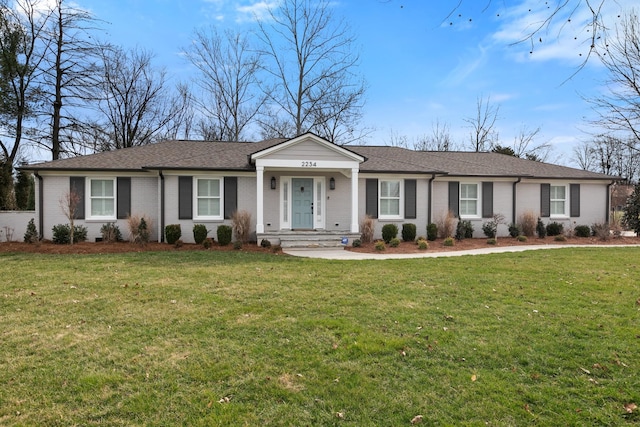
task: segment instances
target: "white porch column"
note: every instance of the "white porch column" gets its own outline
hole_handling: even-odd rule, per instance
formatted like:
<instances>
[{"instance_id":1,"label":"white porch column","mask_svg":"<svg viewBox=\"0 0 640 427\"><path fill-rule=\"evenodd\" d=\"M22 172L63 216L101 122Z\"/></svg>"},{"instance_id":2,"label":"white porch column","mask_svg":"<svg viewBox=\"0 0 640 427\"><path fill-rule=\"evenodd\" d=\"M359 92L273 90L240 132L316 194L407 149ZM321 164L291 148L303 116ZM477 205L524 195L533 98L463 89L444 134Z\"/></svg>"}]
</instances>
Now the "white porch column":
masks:
<instances>
[{"instance_id":1,"label":"white porch column","mask_svg":"<svg viewBox=\"0 0 640 427\"><path fill-rule=\"evenodd\" d=\"M264 233L264 205L263 207L264 199L264 182L263 184L264 176L264 166L256 166L257 175L256 182L256 198L257 202L256 221L256 233Z\"/></svg>"},{"instance_id":2,"label":"white porch column","mask_svg":"<svg viewBox=\"0 0 640 427\"><path fill-rule=\"evenodd\" d=\"M359 196L358 191L358 177L359 169L353 168L351 171L351 233L359 233L358 212L358 200Z\"/></svg>"}]
</instances>

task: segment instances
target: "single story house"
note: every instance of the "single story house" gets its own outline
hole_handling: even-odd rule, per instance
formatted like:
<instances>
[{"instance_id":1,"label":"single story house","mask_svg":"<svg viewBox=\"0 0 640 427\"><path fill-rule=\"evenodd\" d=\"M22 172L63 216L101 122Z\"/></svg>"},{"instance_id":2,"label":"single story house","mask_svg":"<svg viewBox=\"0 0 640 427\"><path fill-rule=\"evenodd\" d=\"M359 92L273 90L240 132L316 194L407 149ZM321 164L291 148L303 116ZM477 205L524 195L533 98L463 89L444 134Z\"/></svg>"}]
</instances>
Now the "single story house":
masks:
<instances>
[{"instance_id":1,"label":"single story house","mask_svg":"<svg viewBox=\"0 0 640 427\"><path fill-rule=\"evenodd\" d=\"M482 224L496 213L503 214L507 222L515 222L524 212L533 212L546 222L557 221L566 225L604 223L609 217L610 186L617 180L611 176L494 153L480 152L420 152L389 146L339 146L310 133L291 139L275 139L252 143L196 141L171 141L24 166L36 175L37 227L43 238L51 239L53 225L67 223L60 201L73 190L81 198L76 223L88 228L88 239L99 238L101 225L115 222L126 237L128 215L144 215L153 225L152 240L164 241L164 227L169 224L181 224L183 242L193 242L192 229L194 224L205 224L214 238L219 224L230 224L234 210L250 212L255 241L267 238L272 244L295 246L300 239L306 244L348 244L359 237L359 224L366 214L376 219L375 237L381 237L381 227L387 223L414 223L420 235L426 235L426 226L451 210L459 218L471 221L475 229L474 237L482 237ZM508 234L506 225L499 228L499 235Z\"/></svg>"}]
</instances>

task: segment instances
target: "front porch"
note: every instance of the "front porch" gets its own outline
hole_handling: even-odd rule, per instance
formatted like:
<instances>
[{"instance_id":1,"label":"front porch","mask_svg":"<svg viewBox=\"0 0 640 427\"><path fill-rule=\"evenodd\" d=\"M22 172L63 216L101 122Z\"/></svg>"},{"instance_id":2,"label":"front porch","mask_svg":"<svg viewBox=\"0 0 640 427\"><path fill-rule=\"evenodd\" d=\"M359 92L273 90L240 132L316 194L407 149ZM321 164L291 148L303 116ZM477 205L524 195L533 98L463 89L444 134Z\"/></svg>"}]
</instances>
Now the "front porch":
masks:
<instances>
[{"instance_id":1,"label":"front porch","mask_svg":"<svg viewBox=\"0 0 640 427\"><path fill-rule=\"evenodd\" d=\"M268 240L273 245L279 245L283 248L334 248L338 247L351 246L354 240L360 238L360 234L348 231L330 230L332 231L324 230L296 231L285 230L283 231L278 231L261 233L257 233L257 243L259 244L264 239ZM346 243L343 242L346 238Z\"/></svg>"}]
</instances>

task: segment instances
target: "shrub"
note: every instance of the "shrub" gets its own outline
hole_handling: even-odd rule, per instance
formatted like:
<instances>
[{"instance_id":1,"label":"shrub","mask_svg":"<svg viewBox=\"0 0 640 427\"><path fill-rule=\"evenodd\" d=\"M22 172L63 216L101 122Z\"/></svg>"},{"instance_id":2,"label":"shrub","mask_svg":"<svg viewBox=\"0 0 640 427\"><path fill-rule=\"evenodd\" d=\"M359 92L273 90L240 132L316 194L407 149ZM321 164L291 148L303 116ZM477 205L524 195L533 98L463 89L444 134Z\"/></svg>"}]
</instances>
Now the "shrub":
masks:
<instances>
[{"instance_id":1,"label":"shrub","mask_svg":"<svg viewBox=\"0 0 640 427\"><path fill-rule=\"evenodd\" d=\"M243 245L243 243L241 241L237 240L233 242L233 249L236 250L241 250Z\"/></svg>"},{"instance_id":2,"label":"shrub","mask_svg":"<svg viewBox=\"0 0 640 427\"><path fill-rule=\"evenodd\" d=\"M411 223L406 223L402 225L402 240L406 242L411 242L415 241L417 232L416 225Z\"/></svg>"},{"instance_id":3,"label":"shrub","mask_svg":"<svg viewBox=\"0 0 640 427\"><path fill-rule=\"evenodd\" d=\"M421 250L426 250L430 247L429 246L428 242L422 239L421 239L417 241L418 248Z\"/></svg>"},{"instance_id":4,"label":"shrub","mask_svg":"<svg viewBox=\"0 0 640 427\"><path fill-rule=\"evenodd\" d=\"M523 235L519 235L517 238L518 241L521 242L526 242L528 240L527 236Z\"/></svg>"},{"instance_id":5,"label":"shrub","mask_svg":"<svg viewBox=\"0 0 640 427\"><path fill-rule=\"evenodd\" d=\"M497 232L497 224L493 221L488 221L484 223L483 222L482 228L483 232L487 238L491 239L495 239Z\"/></svg>"},{"instance_id":6,"label":"shrub","mask_svg":"<svg viewBox=\"0 0 640 427\"><path fill-rule=\"evenodd\" d=\"M558 234L560 235L555 235L554 240L554 241L563 242L567 240L567 238L562 234Z\"/></svg>"},{"instance_id":7,"label":"shrub","mask_svg":"<svg viewBox=\"0 0 640 427\"><path fill-rule=\"evenodd\" d=\"M205 238L202 244L205 249L210 249L213 245L213 239L211 238Z\"/></svg>"},{"instance_id":8,"label":"shrub","mask_svg":"<svg viewBox=\"0 0 640 427\"><path fill-rule=\"evenodd\" d=\"M381 240L380 241L376 241L375 246L376 251L385 251L386 249L385 242Z\"/></svg>"},{"instance_id":9,"label":"shrub","mask_svg":"<svg viewBox=\"0 0 640 427\"><path fill-rule=\"evenodd\" d=\"M399 246L401 242L399 238L395 237L389 241L389 245L394 248Z\"/></svg>"},{"instance_id":10,"label":"shrub","mask_svg":"<svg viewBox=\"0 0 640 427\"><path fill-rule=\"evenodd\" d=\"M356 239L352 242L352 246L355 247L360 247L362 243L360 239Z\"/></svg>"},{"instance_id":11,"label":"shrub","mask_svg":"<svg viewBox=\"0 0 640 427\"><path fill-rule=\"evenodd\" d=\"M487 240L487 244L491 245L495 245L497 244L497 240L494 238L490 238Z\"/></svg>"},{"instance_id":12,"label":"shrub","mask_svg":"<svg viewBox=\"0 0 640 427\"><path fill-rule=\"evenodd\" d=\"M205 240L207 237L209 231L204 224L194 224L193 228L193 232L194 240L196 244L202 244Z\"/></svg>"},{"instance_id":13,"label":"shrub","mask_svg":"<svg viewBox=\"0 0 640 427\"><path fill-rule=\"evenodd\" d=\"M466 238L472 238L473 236L474 229L471 221L465 220L459 220L456 227L455 240L462 240Z\"/></svg>"},{"instance_id":14,"label":"shrub","mask_svg":"<svg viewBox=\"0 0 640 427\"><path fill-rule=\"evenodd\" d=\"M519 218L519 224L522 234L527 237L531 237L535 236L536 232L536 223L537 225L536 215L531 211L527 211L522 214Z\"/></svg>"},{"instance_id":15,"label":"shrub","mask_svg":"<svg viewBox=\"0 0 640 427\"><path fill-rule=\"evenodd\" d=\"M363 219L360 224L361 236L361 243L369 243L373 241L374 232L375 228L374 220L370 215L366 215Z\"/></svg>"},{"instance_id":16,"label":"shrub","mask_svg":"<svg viewBox=\"0 0 640 427\"><path fill-rule=\"evenodd\" d=\"M449 247L454 246L454 239L452 237L448 237L444 239L443 244L444 246L448 246Z\"/></svg>"},{"instance_id":17,"label":"shrub","mask_svg":"<svg viewBox=\"0 0 640 427\"><path fill-rule=\"evenodd\" d=\"M101 226L100 231L103 242L111 243L114 242L122 241L122 235L120 231L118 226L114 223L106 223Z\"/></svg>"},{"instance_id":18,"label":"shrub","mask_svg":"<svg viewBox=\"0 0 640 427\"><path fill-rule=\"evenodd\" d=\"M270 248L271 246L271 242L267 239L262 239L260 246L263 248Z\"/></svg>"},{"instance_id":19,"label":"shrub","mask_svg":"<svg viewBox=\"0 0 640 427\"><path fill-rule=\"evenodd\" d=\"M28 223L26 231L24 237L24 242L27 243L36 243L39 241L39 237L35 223L33 217Z\"/></svg>"},{"instance_id":20,"label":"shrub","mask_svg":"<svg viewBox=\"0 0 640 427\"><path fill-rule=\"evenodd\" d=\"M638 237L640 234L640 182L634 188L633 192L627 200L623 209L624 213L622 220L622 224L630 230L636 233Z\"/></svg>"},{"instance_id":21,"label":"shrub","mask_svg":"<svg viewBox=\"0 0 640 427\"><path fill-rule=\"evenodd\" d=\"M592 235L596 237L600 240L605 241L609 240L611 236L609 224L605 223L596 223L592 225L591 229L592 231Z\"/></svg>"},{"instance_id":22,"label":"shrub","mask_svg":"<svg viewBox=\"0 0 640 427\"><path fill-rule=\"evenodd\" d=\"M511 237L516 238L520 235L522 234L521 228L518 224L512 223L511 223L508 228L509 234Z\"/></svg>"},{"instance_id":23,"label":"shrub","mask_svg":"<svg viewBox=\"0 0 640 427\"><path fill-rule=\"evenodd\" d=\"M382 228L382 237L385 243L389 243L391 239L396 238L398 234L398 228L396 224L385 224Z\"/></svg>"},{"instance_id":24,"label":"shrub","mask_svg":"<svg viewBox=\"0 0 640 427\"><path fill-rule=\"evenodd\" d=\"M142 245L148 243L150 238L151 220L144 217L145 216L132 215L127 218L127 222L129 230L130 236L130 242L135 243Z\"/></svg>"},{"instance_id":25,"label":"shrub","mask_svg":"<svg viewBox=\"0 0 640 427\"><path fill-rule=\"evenodd\" d=\"M564 229L564 225L561 223L556 222L552 222L546 225L546 234L549 236L557 236L561 234L563 234Z\"/></svg>"},{"instance_id":26,"label":"shrub","mask_svg":"<svg viewBox=\"0 0 640 427\"><path fill-rule=\"evenodd\" d=\"M179 239L178 240L174 242L174 244L175 248L179 248L183 246L184 244L183 240Z\"/></svg>"},{"instance_id":27,"label":"shrub","mask_svg":"<svg viewBox=\"0 0 640 427\"><path fill-rule=\"evenodd\" d=\"M168 244L174 244L180 239L181 235L181 228L180 224L170 224L165 226L165 232L166 240Z\"/></svg>"},{"instance_id":28,"label":"shrub","mask_svg":"<svg viewBox=\"0 0 640 427\"><path fill-rule=\"evenodd\" d=\"M70 226L67 224L59 224L52 227L53 234L53 243L60 244L69 244L71 240L70 239ZM74 226L74 242L81 242L86 241L87 232L87 228L83 226Z\"/></svg>"},{"instance_id":29,"label":"shrub","mask_svg":"<svg viewBox=\"0 0 640 427\"><path fill-rule=\"evenodd\" d=\"M455 216L452 211L448 211L444 214L443 214L436 220L437 228L441 238L453 237L454 229Z\"/></svg>"},{"instance_id":30,"label":"shrub","mask_svg":"<svg viewBox=\"0 0 640 427\"><path fill-rule=\"evenodd\" d=\"M540 218L538 218L537 221L536 228L536 232L539 238L543 238L546 237L546 228L544 224Z\"/></svg>"},{"instance_id":31,"label":"shrub","mask_svg":"<svg viewBox=\"0 0 640 427\"><path fill-rule=\"evenodd\" d=\"M433 223L429 223L427 226L427 239L430 241L434 241L437 239L438 233L438 229L437 224Z\"/></svg>"},{"instance_id":32,"label":"shrub","mask_svg":"<svg viewBox=\"0 0 640 427\"><path fill-rule=\"evenodd\" d=\"M579 225L575 227L574 232L577 237L589 237L591 234L591 230L589 226L585 225Z\"/></svg>"},{"instance_id":33,"label":"shrub","mask_svg":"<svg viewBox=\"0 0 640 427\"><path fill-rule=\"evenodd\" d=\"M221 246L225 246L231 243L233 230L231 226L225 225L220 225L217 229L217 238L218 242Z\"/></svg>"},{"instance_id":34,"label":"shrub","mask_svg":"<svg viewBox=\"0 0 640 427\"><path fill-rule=\"evenodd\" d=\"M249 241L251 230L251 215L248 211L242 210L238 210L233 213L232 218L232 227L235 234L236 240L242 243L246 243Z\"/></svg>"}]
</instances>

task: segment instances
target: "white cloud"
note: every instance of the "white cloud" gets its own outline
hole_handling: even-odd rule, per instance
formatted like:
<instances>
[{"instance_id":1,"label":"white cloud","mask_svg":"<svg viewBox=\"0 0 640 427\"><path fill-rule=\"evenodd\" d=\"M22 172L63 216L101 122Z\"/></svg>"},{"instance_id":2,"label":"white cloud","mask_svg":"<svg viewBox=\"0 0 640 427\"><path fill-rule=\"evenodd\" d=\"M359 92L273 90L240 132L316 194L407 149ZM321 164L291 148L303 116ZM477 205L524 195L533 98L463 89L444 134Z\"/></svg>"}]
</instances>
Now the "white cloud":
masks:
<instances>
[{"instance_id":1,"label":"white cloud","mask_svg":"<svg viewBox=\"0 0 640 427\"><path fill-rule=\"evenodd\" d=\"M269 15L269 10L274 8L278 5L276 1L266 1L262 0L248 5L242 6L237 6L236 11L238 14L236 21L239 22L243 22L266 19Z\"/></svg>"}]
</instances>

